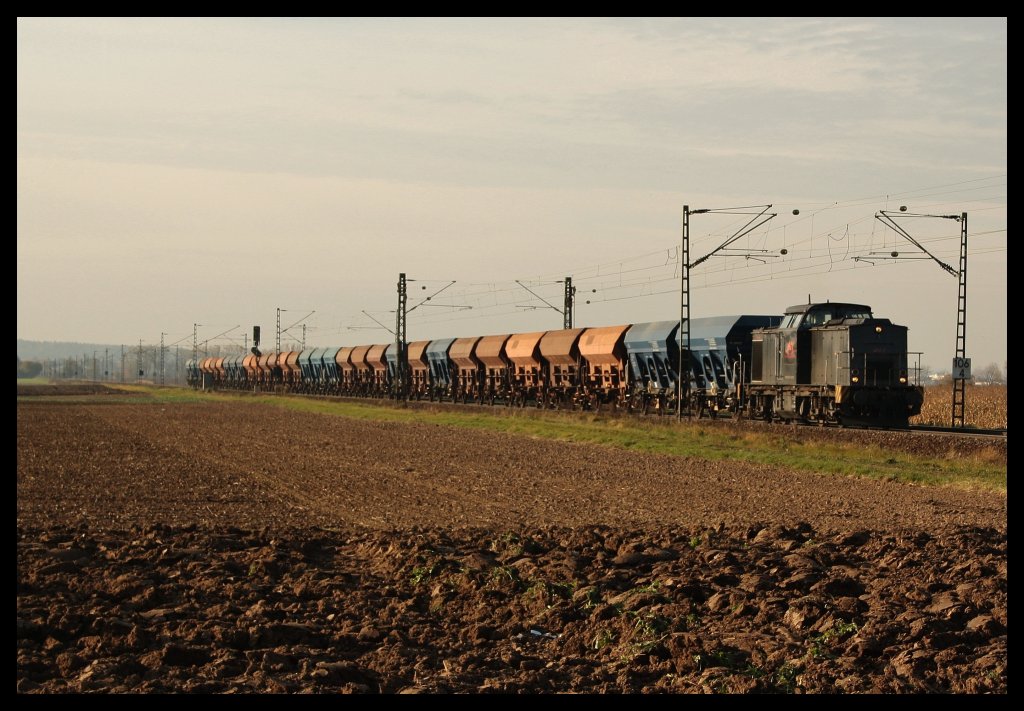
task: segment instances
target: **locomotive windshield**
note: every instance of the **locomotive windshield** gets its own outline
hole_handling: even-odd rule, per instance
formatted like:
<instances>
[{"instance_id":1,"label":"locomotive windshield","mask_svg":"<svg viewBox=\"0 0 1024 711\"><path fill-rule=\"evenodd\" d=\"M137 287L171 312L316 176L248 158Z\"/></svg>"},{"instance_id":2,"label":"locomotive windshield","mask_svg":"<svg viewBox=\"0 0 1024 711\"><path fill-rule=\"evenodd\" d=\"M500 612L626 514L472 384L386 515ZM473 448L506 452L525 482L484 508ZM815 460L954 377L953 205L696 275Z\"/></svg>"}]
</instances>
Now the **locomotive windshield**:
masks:
<instances>
[{"instance_id":1,"label":"locomotive windshield","mask_svg":"<svg viewBox=\"0 0 1024 711\"><path fill-rule=\"evenodd\" d=\"M801 311L787 313L780 326L782 328L809 328L823 325L832 320L838 319L857 318L868 319L872 317L870 309L863 305L831 303L812 305Z\"/></svg>"}]
</instances>

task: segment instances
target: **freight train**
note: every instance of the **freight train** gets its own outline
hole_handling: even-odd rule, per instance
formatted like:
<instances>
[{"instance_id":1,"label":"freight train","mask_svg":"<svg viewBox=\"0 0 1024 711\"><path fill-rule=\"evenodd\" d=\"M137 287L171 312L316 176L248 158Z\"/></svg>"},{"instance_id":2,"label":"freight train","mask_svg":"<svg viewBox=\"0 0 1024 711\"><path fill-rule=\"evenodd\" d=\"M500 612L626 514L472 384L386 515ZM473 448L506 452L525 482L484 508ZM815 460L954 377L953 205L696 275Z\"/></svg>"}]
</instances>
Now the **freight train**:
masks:
<instances>
[{"instance_id":1,"label":"freight train","mask_svg":"<svg viewBox=\"0 0 1024 711\"><path fill-rule=\"evenodd\" d=\"M867 305L825 302L793 306L782 315L745 315L690 319L688 352L681 340L679 320L508 334L417 341L407 344L405 368L400 367L395 343L262 353L254 348L253 353L187 362L187 380L192 387L360 397L394 398L591 410L606 408L665 414L683 412L714 417L722 413L760 419L850 425L905 426L923 405L923 389L919 384L919 368L910 369L906 327L875 316Z\"/></svg>"}]
</instances>

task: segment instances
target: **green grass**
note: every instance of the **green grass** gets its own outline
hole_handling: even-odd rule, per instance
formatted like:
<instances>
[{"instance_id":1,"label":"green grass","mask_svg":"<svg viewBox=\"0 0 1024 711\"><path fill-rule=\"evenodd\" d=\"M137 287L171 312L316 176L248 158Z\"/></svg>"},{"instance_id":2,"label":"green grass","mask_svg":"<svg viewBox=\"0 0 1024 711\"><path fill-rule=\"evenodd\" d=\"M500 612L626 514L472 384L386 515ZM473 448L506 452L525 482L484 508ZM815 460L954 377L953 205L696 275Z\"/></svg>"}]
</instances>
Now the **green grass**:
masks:
<instances>
[{"instance_id":1,"label":"green grass","mask_svg":"<svg viewBox=\"0 0 1024 711\"><path fill-rule=\"evenodd\" d=\"M165 387L114 383L98 383L98 385L106 385L111 392L101 394L91 393L37 396L30 395L17 397L19 402L30 403L82 403L105 404L130 403L134 404L197 403L211 402L211 398L224 402L224 398L196 392L186 388L170 386ZM54 383L48 380L31 381L19 380L19 384L49 385ZM124 394L113 394L120 391Z\"/></svg>"},{"instance_id":2,"label":"green grass","mask_svg":"<svg viewBox=\"0 0 1024 711\"><path fill-rule=\"evenodd\" d=\"M256 399L281 407L302 411L338 415L360 420L426 423L561 441L597 444L631 451L724 461L738 461L828 474L854 476L920 484L961 486L1006 491L1006 468L1004 464L982 461L926 458L857 443L800 442L784 435L767 432L736 431L687 423L655 422L630 418L605 418L591 414L501 410L495 414L475 407L469 412L434 411L357 403L313 401L303 399L267 397Z\"/></svg>"},{"instance_id":3,"label":"green grass","mask_svg":"<svg viewBox=\"0 0 1024 711\"><path fill-rule=\"evenodd\" d=\"M227 393L200 393L181 388L158 388L150 386L118 386L137 394L122 399L127 402L183 403L234 402L259 403L287 410L382 422L430 424L558 441L594 444L630 451L717 461L735 461L832 475L861 477L926 485L954 486L1006 492L1007 465L995 457L951 458L923 457L864 444L853 438L848 442L801 441L786 433L704 425L698 422L678 422L669 418L656 420L633 417L607 417L590 413L573 413L466 406L464 411L404 407L383 401L379 404L268 395L242 395ZM112 402L116 395L95 396L96 401Z\"/></svg>"},{"instance_id":4,"label":"green grass","mask_svg":"<svg viewBox=\"0 0 1024 711\"><path fill-rule=\"evenodd\" d=\"M18 378L17 381L18 385L47 385L51 383L50 378L45 376L38 376L31 378Z\"/></svg>"}]
</instances>

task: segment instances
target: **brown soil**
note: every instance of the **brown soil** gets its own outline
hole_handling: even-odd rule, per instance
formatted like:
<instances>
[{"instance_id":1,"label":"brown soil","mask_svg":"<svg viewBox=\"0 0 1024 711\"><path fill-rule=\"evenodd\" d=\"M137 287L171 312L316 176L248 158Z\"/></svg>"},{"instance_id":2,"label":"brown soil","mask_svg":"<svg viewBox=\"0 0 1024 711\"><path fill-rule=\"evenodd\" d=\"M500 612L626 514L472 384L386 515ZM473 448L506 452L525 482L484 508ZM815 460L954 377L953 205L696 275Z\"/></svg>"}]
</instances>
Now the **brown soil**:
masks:
<instances>
[{"instance_id":1,"label":"brown soil","mask_svg":"<svg viewBox=\"0 0 1024 711\"><path fill-rule=\"evenodd\" d=\"M18 691L287 692L748 692L1006 692L1006 500L1005 495L814 475L772 467L647 455L428 425L367 423L246 404L159 405L50 403L18 403Z\"/></svg>"},{"instance_id":2,"label":"brown soil","mask_svg":"<svg viewBox=\"0 0 1024 711\"><path fill-rule=\"evenodd\" d=\"M128 390L120 389L115 385L109 386L103 383L85 382L70 382L58 381L49 383L34 383L30 384L18 383L17 392L18 397L47 396L74 396L103 394L108 395L122 395L135 394Z\"/></svg>"}]
</instances>

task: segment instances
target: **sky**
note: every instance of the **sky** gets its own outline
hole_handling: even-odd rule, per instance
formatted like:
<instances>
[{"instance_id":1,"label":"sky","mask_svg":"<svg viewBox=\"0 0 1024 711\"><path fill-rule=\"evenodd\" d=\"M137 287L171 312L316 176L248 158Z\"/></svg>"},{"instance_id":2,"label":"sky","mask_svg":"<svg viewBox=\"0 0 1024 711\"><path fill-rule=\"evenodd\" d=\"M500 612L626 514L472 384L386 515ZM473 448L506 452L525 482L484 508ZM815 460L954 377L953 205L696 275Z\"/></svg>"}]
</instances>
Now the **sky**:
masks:
<instances>
[{"instance_id":1,"label":"sky","mask_svg":"<svg viewBox=\"0 0 1024 711\"><path fill-rule=\"evenodd\" d=\"M684 207L714 211L689 215L689 238L691 270L691 317L779 313L806 300L857 302L909 329L909 346L929 368L948 371L955 352L959 279L939 264L959 270L962 222L941 216L968 214L966 351L976 367L1006 362L1007 18L215 19L19 18L17 36L17 337L26 340L139 343L244 345L259 324L264 346L274 343L279 311L284 344L305 340L306 347L393 342L398 274L408 275L408 340L561 329L564 276L576 286L575 326L602 326L679 318ZM884 209L930 256L876 218ZM753 218L755 229L729 242Z\"/></svg>"}]
</instances>

